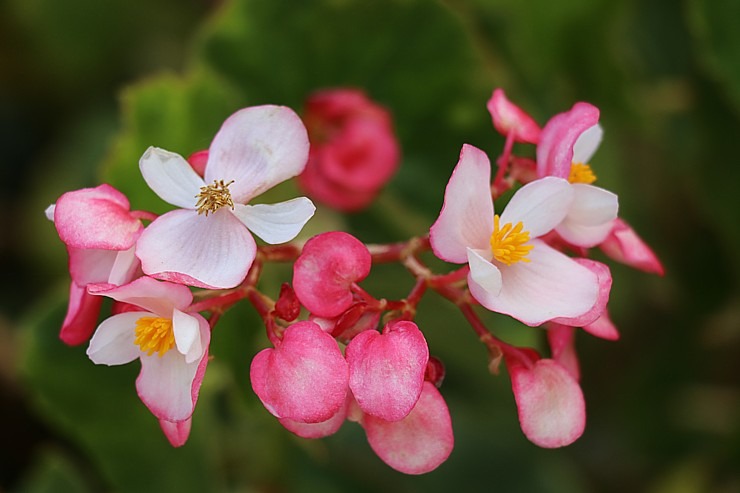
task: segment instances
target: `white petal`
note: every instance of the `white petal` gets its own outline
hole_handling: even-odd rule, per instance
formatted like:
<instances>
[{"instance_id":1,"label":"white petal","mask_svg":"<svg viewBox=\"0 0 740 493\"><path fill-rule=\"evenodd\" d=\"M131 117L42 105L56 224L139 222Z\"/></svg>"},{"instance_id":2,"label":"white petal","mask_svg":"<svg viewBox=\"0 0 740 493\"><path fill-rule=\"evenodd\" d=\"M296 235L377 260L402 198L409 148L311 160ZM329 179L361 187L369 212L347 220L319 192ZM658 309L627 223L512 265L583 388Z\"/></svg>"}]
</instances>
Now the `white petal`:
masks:
<instances>
[{"instance_id":1,"label":"white petal","mask_svg":"<svg viewBox=\"0 0 740 493\"><path fill-rule=\"evenodd\" d=\"M127 250L116 252L115 258L108 277L109 284L122 285L132 280L139 266L139 261L135 254L135 245Z\"/></svg>"},{"instance_id":2,"label":"white petal","mask_svg":"<svg viewBox=\"0 0 740 493\"><path fill-rule=\"evenodd\" d=\"M500 217L501 224L523 222L524 230L529 232L531 240L549 232L563 220L568 212L573 200L574 193L570 184L564 179L552 177L546 177L529 183L517 191L507 205Z\"/></svg>"},{"instance_id":3,"label":"white petal","mask_svg":"<svg viewBox=\"0 0 740 493\"><path fill-rule=\"evenodd\" d=\"M243 109L230 116L224 123L211 144L205 172L205 180L210 183L214 180L235 181L229 188L234 202L244 203L275 185L300 174L305 167L308 157L309 143L306 130L301 120L290 108L278 106L265 105Z\"/></svg>"},{"instance_id":4,"label":"white petal","mask_svg":"<svg viewBox=\"0 0 740 493\"><path fill-rule=\"evenodd\" d=\"M54 220L54 215L56 204L51 204L45 209L44 213L46 218L51 221L53 222Z\"/></svg>"},{"instance_id":5,"label":"white petal","mask_svg":"<svg viewBox=\"0 0 740 493\"><path fill-rule=\"evenodd\" d=\"M141 172L143 177L151 189L166 202L179 207L193 210L197 201L196 197L205 184L184 158L177 154L155 147L149 147L141 158L139 162Z\"/></svg>"},{"instance_id":6,"label":"white petal","mask_svg":"<svg viewBox=\"0 0 740 493\"><path fill-rule=\"evenodd\" d=\"M112 316L101 323L91 339L87 351L87 355L95 364L116 365L124 364L132 361L140 356L140 348L134 343L135 335L136 321L143 317L152 317L150 312L127 312Z\"/></svg>"},{"instance_id":7,"label":"white petal","mask_svg":"<svg viewBox=\"0 0 740 493\"><path fill-rule=\"evenodd\" d=\"M150 355L142 354L141 359L142 366L140 374L136 382L137 391L142 400L156 417L170 421L179 421L189 418L193 411L194 406L191 391L193 382L199 365L199 361L187 363L184 356L177 351L171 350L161 356L157 353Z\"/></svg>"},{"instance_id":8,"label":"white petal","mask_svg":"<svg viewBox=\"0 0 740 493\"><path fill-rule=\"evenodd\" d=\"M315 205L306 197L300 197L291 200L275 204L266 204L248 205L236 204L233 213L247 228L266 242L270 244L284 243L293 239L301 230L306 223L313 215L315 211Z\"/></svg>"},{"instance_id":9,"label":"white petal","mask_svg":"<svg viewBox=\"0 0 740 493\"><path fill-rule=\"evenodd\" d=\"M564 220L557 228L558 233L568 242L583 247L592 247L603 242L610 232L618 213L618 199L615 194L595 186L584 184L571 185L575 193L573 204Z\"/></svg>"},{"instance_id":10,"label":"white petal","mask_svg":"<svg viewBox=\"0 0 740 493\"><path fill-rule=\"evenodd\" d=\"M191 363L199 359L202 355L203 350L200 339L200 326L198 318L175 309L172 317L173 329L177 350L185 356L186 363Z\"/></svg>"},{"instance_id":11,"label":"white petal","mask_svg":"<svg viewBox=\"0 0 740 493\"><path fill-rule=\"evenodd\" d=\"M502 287L502 278L501 271L486 258L481 255L482 252L477 252L468 248L468 259L470 267L468 282L471 292L475 298L481 297L498 296Z\"/></svg>"},{"instance_id":12,"label":"white petal","mask_svg":"<svg viewBox=\"0 0 740 493\"><path fill-rule=\"evenodd\" d=\"M575 163L588 164L591 158L600 145L603 135L603 128L597 123L583 132L578 138L574 144L572 161Z\"/></svg>"},{"instance_id":13,"label":"white petal","mask_svg":"<svg viewBox=\"0 0 740 493\"><path fill-rule=\"evenodd\" d=\"M494 208L490 188L490 161L484 152L470 145L465 144L462 149L458 163L453 172L445 191L443 207L437 220L430 229L430 241L436 256L449 262L458 263L466 263L468 258L467 248L483 250L490 247L490 237L493 231L493 222Z\"/></svg>"}]
</instances>

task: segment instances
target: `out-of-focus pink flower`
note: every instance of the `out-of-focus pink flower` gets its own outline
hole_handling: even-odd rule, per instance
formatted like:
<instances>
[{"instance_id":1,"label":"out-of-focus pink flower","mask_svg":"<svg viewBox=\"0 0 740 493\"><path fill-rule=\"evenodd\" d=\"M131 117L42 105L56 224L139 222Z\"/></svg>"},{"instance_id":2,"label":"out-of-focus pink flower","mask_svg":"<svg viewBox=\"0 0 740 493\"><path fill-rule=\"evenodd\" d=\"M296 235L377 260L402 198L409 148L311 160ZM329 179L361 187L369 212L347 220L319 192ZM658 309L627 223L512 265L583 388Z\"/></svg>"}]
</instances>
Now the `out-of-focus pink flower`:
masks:
<instances>
[{"instance_id":1,"label":"out-of-focus pink flower","mask_svg":"<svg viewBox=\"0 0 740 493\"><path fill-rule=\"evenodd\" d=\"M157 278L207 288L231 288L243 281L256 255L256 246L252 232L270 244L288 242L297 235L316 210L309 199L302 197L275 204L246 205L250 200L274 186L302 172L305 166L309 146L306 131L299 117L290 108L275 106L258 106L237 111L225 121L210 146L203 179L199 176L191 165L181 156L153 147L148 149L140 160L140 169L147 184L165 201L180 208L160 216L147 227L137 242L136 255L141 259L143 272Z\"/></svg>"},{"instance_id":2,"label":"out-of-focus pink flower","mask_svg":"<svg viewBox=\"0 0 740 493\"><path fill-rule=\"evenodd\" d=\"M61 328L60 337L66 344L77 345L88 341L96 326L102 299L87 293L86 286L93 283L124 284L132 280L139 272L139 263L134 254L134 245L143 229L142 223L130 210L130 204L125 195L109 185L104 184L94 188L88 188L65 193L46 212L47 217L53 221L61 240L65 243L69 256L69 268L72 281L70 287L70 298L67 312Z\"/></svg>"},{"instance_id":3,"label":"out-of-focus pink flower","mask_svg":"<svg viewBox=\"0 0 740 493\"><path fill-rule=\"evenodd\" d=\"M371 256L366 246L353 236L343 232L326 232L318 235L308 240L304 246L301 254L294 264L293 284L296 295L302 304L313 314L320 317L331 318L338 316L352 305L353 297L350 287L354 283L362 280L369 274L371 267Z\"/></svg>"},{"instance_id":4,"label":"out-of-focus pink flower","mask_svg":"<svg viewBox=\"0 0 740 493\"><path fill-rule=\"evenodd\" d=\"M305 170L298 178L299 184L310 197L338 210L350 212L365 208L371 203L380 190L390 179L398 167L400 151L392 126L390 114L385 109L368 99L362 91L350 89L323 90L314 94L307 100L304 118L309 134L311 145L308 163Z\"/></svg>"},{"instance_id":5,"label":"out-of-focus pink flower","mask_svg":"<svg viewBox=\"0 0 740 493\"><path fill-rule=\"evenodd\" d=\"M557 317L579 317L591 311L598 299L599 285L597 276L590 270L538 239L559 224L568 212L573 198L573 190L565 179L546 177L527 184L516 192L501 215L495 215L490 190L490 163L485 153L470 145L465 145L445 192L444 204L439 217L430 230L430 242L435 255L443 260L454 263L469 263L468 285L474 298L488 309L510 315L528 325L534 326Z\"/></svg>"},{"instance_id":6,"label":"out-of-focus pink flower","mask_svg":"<svg viewBox=\"0 0 740 493\"><path fill-rule=\"evenodd\" d=\"M142 277L124 286L94 285L89 287L91 294L106 296L118 301L138 306L140 311L128 311L112 316L101 323L90 341L87 354L95 364L116 365L128 363L138 358L141 362L141 371L136 381L138 395L151 412L159 419L170 423L162 426L165 433L173 444L186 439L185 426L177 424L189 419L193 412L207 363L210 338L210 328L207 321L200 315L186 312L192 301L192 294L186 286L158 281L148 277Z\"/></svg>"},{"instance_id":7,"label":"out-of-focus pink flower","mask_svg":"<svg viewBox=\"0 0 740 493\"><path fill-rule=\"evenodd\" d=\"M505 136L512 134L513 138L516 142L538 144L540 137L541 129L534 119L520 108L509 101L502 89L498 88L493 91L492 95L487 104L488 110L491 115L494 127L498 132Z\"/></svg>"},{"instance_id":8,"label":"out-of-focus pink flower","mask_svg":"<svg viewBox=\"0 0 740 493\"><path fill-rule=\"evenodd\" d=\"M650 248L635 232L624 220L617 219L607 237L599 246L609 257L617 261L646 272L660 275L664 275L664 269L660 261L655 254Z\"/></svg>"}]
</instances>

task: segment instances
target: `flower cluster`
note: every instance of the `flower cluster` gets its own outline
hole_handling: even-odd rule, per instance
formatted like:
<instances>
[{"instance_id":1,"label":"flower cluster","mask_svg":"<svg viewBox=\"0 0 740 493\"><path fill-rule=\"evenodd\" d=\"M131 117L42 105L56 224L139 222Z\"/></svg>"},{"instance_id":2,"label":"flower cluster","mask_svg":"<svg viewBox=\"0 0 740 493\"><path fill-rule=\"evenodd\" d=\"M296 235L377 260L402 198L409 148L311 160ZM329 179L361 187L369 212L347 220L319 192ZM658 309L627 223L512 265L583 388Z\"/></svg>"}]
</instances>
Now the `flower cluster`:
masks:
<instances>
[{"instance_id":1,"label":"flower cluster","mask_svg":"<svg viewBox=\"0 0 740 493\"><path fill-rule=\"evenodd\" d=\"M662 267L653 252L618 215L617 195L592 184L597 180L590 161L602 137L598 108L583 102L549 120L542 128L497 88L488 104L494 127L507 138L492 181L490 161L483 151L465 143L447 186L441 211L428 232L399 243L368 245L344 231L324 232L305 241L293 241L314 213L314 204L305 196L273 205L248 203L272 186L296 176L307 194L339 210L350 211L368 206L396 169L399 153L388 113L357 90L324 91L309 98L304 122L289 108L263 105L239 110L226 120L208 149L185 157L151 146L138 163L145 182L161 199L177 208L160 216L144 211L132 211L128 199L109 184L65 193L47 211L68 251L71 278L70 299L60 336L67 345L89 343L87 354L95 364L120 365L139 359L142 367L135 388L173 446L185 445L208 362L211 332L226 309L245 299L263 319L270 346L255 354L250 367L251 386L263 405L286 429L303 438L318 439L336 433L346 420L360 424L377 456L394 469L411 475L433 471L451 455L454 441L451 416L441 392L445 366L431 354L423 330L414 322L419 302L432 289L458 307L490 354L489 368L496 373L502 361L508 370L523 432L530 441L545 448L570 444L584 432L586 414L574 341L577 328L610 341L620 336L606 311L612 280L607 265L587 258L590 248L598 247L609 257L644 271L662 274ZM550 356L503 342L481 321L478 306L545 329ZM401 299L378 298L360 285L378 263L399 262L415 280L409 293ZM274 300L259 287L262 268L268 262L292 262L293 276ZM421 257L430 251L442 260L462 267L436 274ZM99 323L102 297L113 299L112 314ZM536 146L530 157L514 155L514 143ZM499 214L494 205L506 190L516 189ZM267 244L258 246L253 234Z\"/></svg>"}]
</instances>

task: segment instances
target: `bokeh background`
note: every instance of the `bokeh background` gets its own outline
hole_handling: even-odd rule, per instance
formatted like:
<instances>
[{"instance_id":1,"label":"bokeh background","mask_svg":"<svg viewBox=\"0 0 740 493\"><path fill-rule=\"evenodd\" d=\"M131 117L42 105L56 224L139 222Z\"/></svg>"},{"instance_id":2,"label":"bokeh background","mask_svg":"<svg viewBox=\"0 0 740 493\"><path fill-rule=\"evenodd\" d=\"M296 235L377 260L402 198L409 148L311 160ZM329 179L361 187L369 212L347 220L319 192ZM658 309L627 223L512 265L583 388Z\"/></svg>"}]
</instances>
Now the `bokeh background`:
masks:
<instances>
[{"instance_id":1,"label":"bokeh background","mask_svg":"<svg viewBox=\"0 0 740 493\"><path fill-rule=\"evenodd\" d=\"M740 4L735 0L532 0L525 2L498 0L336 0L296 1L120 0L4 0L0 5L1 296L0 303L0 492L242 492L445 491L727 493L740 491L740 166L737 150L740 134ZM433 473L413 478L392 471L373 455L359 426L348 424L336 435L320 441L304 441L283 430L264 410L248 386L250 357L267 345L260 322L248 306L233 309L218 325L189 443L172 450L132 388L138 366L96 367L85 356L83 347L69 348L58 340L68 282L64 249L42 211L64 191L109 182L128 194L135 209L166 210L139 178L137 159L150 144L185 154L207 147L223 119L239 107L265 103L286 104L299 111L306 96L319 88L357 86L391 110L404 153L400 171L370 210L347 217L322 208L308 232L345 228L367 242L395 241L426 232L439 210L445 185L463 143L475 144L495 159L504 141L493 129L484 104L496 86L542 122L581 99L601 107L605 139L593 161L601 185L620 194L621 213L655 249L668 271L663 279L613 264L612 315L623 337L612 343L579 333L578 344L589 417L585 435L572 446L557 450L540 450L521 435L507 375L489 375L485 351L454 307L428 295L417 317L434 354L445 362L448 374L442 389L452 414L457 446L449 460ZM402 297L413 281L400 269L383 265L363 285L378 296ZM493 314L484 316L487 324L508 341L542 347L542 333ZM291 270L281 265L266 272L262 288L272 295ZM295 193L289 183L265 200Z\"/></svg>"}]
</instances>

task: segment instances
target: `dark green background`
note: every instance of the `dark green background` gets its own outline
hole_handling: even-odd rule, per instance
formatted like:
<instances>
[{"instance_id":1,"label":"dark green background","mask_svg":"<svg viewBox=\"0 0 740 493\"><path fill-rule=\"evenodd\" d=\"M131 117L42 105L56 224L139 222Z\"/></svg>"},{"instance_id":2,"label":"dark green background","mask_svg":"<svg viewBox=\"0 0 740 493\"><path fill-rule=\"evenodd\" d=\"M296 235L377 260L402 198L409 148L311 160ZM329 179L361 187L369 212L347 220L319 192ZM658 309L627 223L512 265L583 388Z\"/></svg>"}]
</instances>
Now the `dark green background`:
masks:
<instances>
[{"instance_id":1,"label":"dark green background","mask_svg":"<svg viewBox=\"0 0 740 493\"><path fill-rule=\"evenodd\" d=\"M0 157L2 164L0 363L0 489L14 492L181 491L251 492L436 491L573 492L740 492L740 294L738 290L740 238L740 29L740 2L729 0L609 0L453 1L395 0L240 1L6 0L0 6ZM360 428L348 422L338 434L322 441L302 441L282 429L260 405L247 383L250 358L267 343L260 322L247 305L231 311L218 325L189 444L172 450L133 390L137 366L96 367L84 356L84 348L67 348L58 339L67 282L65 251L41 211L65 191L108 181L128 194L135 209L167 210L141 180L136 164L144 149L153 144L184 155L206 147L223 119L239 107L265 103L286 104L298 110L311 90L344 86L360 87L392 111L403 151L402 168L372 208L350 218L321 209L308 232L345 228L367 242L396 241L424 233L439 212L444 187L463 143L477 145L495 159L504 141L494 132L484 103L498 86L541 122L582 99L601 107L605 139L593 161L601 185L620 194L620 215L634 225L666 264L663 279L614 264L611 311L623 337L616 343L578 334L588 415L586 434L572 447L546 451L528 443L519 430L507 375L489 375L485 351L455 308L429 294L420 307L418 322L448 372L442 391L452 414L457 446L449 460L433 473L409 478L391 470L373 455ZM402 297L413 282L403 270L382 265L363 285L377 296ZM485 314L486 323L507 341L541 347L543 334L497 315ZM291 271L280 265L266 270L262 289L274 296ZM272 202L295 193L294 184L285 184L263 199Z\"/></svg>"}]
</instances>

